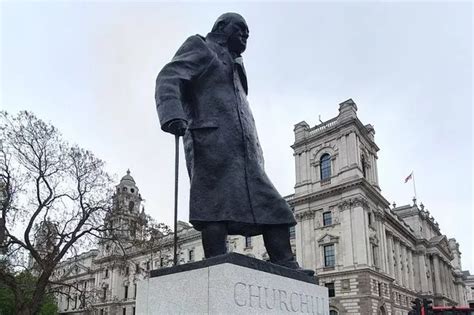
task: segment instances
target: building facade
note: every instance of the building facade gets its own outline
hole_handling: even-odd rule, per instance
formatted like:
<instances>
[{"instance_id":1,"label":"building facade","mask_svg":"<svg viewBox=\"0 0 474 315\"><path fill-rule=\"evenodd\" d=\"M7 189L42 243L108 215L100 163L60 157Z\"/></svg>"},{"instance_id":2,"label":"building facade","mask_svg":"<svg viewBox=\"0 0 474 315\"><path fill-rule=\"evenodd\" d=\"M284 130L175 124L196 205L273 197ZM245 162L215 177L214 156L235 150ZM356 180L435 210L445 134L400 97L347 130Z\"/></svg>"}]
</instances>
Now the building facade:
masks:
<instances>
[{"instance_id":1,"label":"building facade","mask_svg":"<svg viewBox=\"0 0 474 315\"><path fill-rule=\"evenodd\" d=\"M304 121L295 126L295 141L293 145L296 177L295 192L286 199L293 208L298 224L292 231L292 246L298 262L304 267L315 269L320 283L329 289L331 314L406 314L410 309L410 301L417 297L432 299L435 305L467 305L467 292L461 266L461 252L455 239L449 239L441 233L439 226L423 205L413 200L412 204L398 207L390 204L383 196L379 184L377 166L377 153L379 149L375 142L375 131L371 124L364 125L357 117L357 106L351 99L340 104L338 116L312 128ZM102 241L96 249L62 262L53 275L68 285L62 287L69 295L57 295L61 314L134 314L136 286L139 281L147 281L148 270L171 266L173 252L171 235L156 235L150 239L145 237L146 217L141 206L141 196L133 178L127 173L119 183L114 200L114 212L106 219L121 237L129 241L129 246L124 250L111 241ZM204 255L199 233L185 222L180 222L178 230L179 244L179 264L203 259ZM228 250L268 260L261 236L248 238L237 236L228 236Z\"/></svg>"},{"instance_id":2,"label":"building facade","mask_svg":"<svg viewBox=\"0 0 474 315\"><path fill-rule=\"evenodd\" d=\"M331 304L334 314L356 313L361 314L405 314L410 310L411 302L415 297L432 299L435 305L466 305L465 287L462 278L459 246L454 239L449 239L440 232L438 225L421 203L419 207L414 199L413 204L399 207L391 206L381 193L377 168L377 153L379 149L375 142L373 125L365 125L357 118L357 106L351 99L340 104L338 116L311 129L305 121L295 125L295 142L293 146L296 165L296 179L295 192L290 201L294 208L298 223L296 231L296 251L299 262L307 268L315 268L322 284L330 288Z\"/></svg>"}]
</instances>

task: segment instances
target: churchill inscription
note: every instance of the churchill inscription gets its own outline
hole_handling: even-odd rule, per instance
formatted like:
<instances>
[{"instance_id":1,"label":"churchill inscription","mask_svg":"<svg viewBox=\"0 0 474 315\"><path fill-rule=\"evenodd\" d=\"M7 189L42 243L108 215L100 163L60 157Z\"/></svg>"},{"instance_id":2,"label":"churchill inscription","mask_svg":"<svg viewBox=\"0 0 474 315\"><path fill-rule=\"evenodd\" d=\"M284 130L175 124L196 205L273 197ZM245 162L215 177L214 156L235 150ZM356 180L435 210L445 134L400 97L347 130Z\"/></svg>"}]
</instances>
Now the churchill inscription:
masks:
<instances>
[{"instance_id":1,"label":"churchill inscription","mask_svg":"<svg viewBox=\"0 0 474 315\"><path fill-rule=\"evenodd\" d=\"M196 262L152 271L148 280L139 282L136 301L137 308L136 315L166 314L297 314L329 315L329 304L328 289L316 284L313 278L293 270L235 253L220 256Z\"/></svg>"},{"instance_id":2,"label":"churchill inscription","mask_svg":"<svg viewBox=\"0 0 474 315\"><path fill-rule=\"evenodd\" d=\"M233 295L234 303L238 306L244 308L256 308L264 310L268 310L295 313L324 314L324 303L326 303L325 299L321 297L306 294L302 292L294 291L289 291L282 288L273 288L259 285L241 282L236 282L234 285Z\"/></svg>"}]
</instances>

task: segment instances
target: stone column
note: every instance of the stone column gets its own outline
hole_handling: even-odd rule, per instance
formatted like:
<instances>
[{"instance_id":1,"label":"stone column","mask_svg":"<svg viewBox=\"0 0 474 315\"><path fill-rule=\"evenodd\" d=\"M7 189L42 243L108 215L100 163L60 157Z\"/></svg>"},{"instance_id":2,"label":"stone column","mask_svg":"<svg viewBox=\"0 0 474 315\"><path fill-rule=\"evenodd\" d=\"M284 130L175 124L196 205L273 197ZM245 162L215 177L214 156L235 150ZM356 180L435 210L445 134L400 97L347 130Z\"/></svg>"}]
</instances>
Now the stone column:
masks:
<instances>
[{"instance_id":1,"label":"stone column","mask_svg":"<svg viewBox=\"0 0 474 315\"><path fill-rule=\"evenodd\" d=\"M446 263L445 265L446 275L448 286L448 296L454 299L455 295L454 294L453 282L453 278L451 273L449 263Z\"/></svg>"},{"instance_id":2,"label":"stone column","mask_svg":"<svg viewBox=\"0 0 474 315\"><path fill-rule=\"evenodd\" d=\"M395 277L394 269L393 252L393 238L391 235L387 235L387 248L388 266L388 270L387 272L393 277Z\"/></svg>"},{"instance_id":3,"label":"stone column","mask_svg":"<svg viewBox=\"0 0 474 315\"><path fill-rule=\"evenodd\" d=\"M394 253L395 262L396 266L394 266L395 276L395 282L399 285L401 285L401 279L400 264L400 260L399 243L397 239L394 239L394 245L395 255Z\"/></svg>"},{"instance_id":4,"label":"stone column","mask_svg":"<svg viewBox=\"0 0 474 315\"><path fill-rule=\"evenodd\" d=\"M303 172L303 182L307 182L310 180L310 176L309 165L310 167L309 155L308 151L304 151L302 154L303 160L303 168L302 166Z\"/></svg>"},{"instance_id":5,"label":"stone column","mask_svg":"<svg viewBox=\"0 0 474 315\"><path fill-rule=\"evenodd\" d=\"M407 248L404 243L402 246L402 257L404 280L404 285L407 289L409 286L409 276L408 272L407 255Z\"/></svg>"},{"instance_id":6,"label":"stone column","mask_svg":"<svg viewBox=\"0 0 474 315\"><path fill-rule=\"evenodd\" d=\"M419 272L417 276L419 280L415 282L421 286L421 291L424 293L429 291L429 285L427 276L426 259L424 252L418 252L418 260Z\"/></svg>"},{"instance_id":7,"label":"stone column","mask_svg":"<svg viewBox=\"0 0 474 315\"><path fill-rule=\"evenodd\" d=\"M363 205L360 200L355 200L352 207L351 211L352 215L351 216L353 227L352 231L353 237L354 252L356 253L357 258L357 262L360 264L369 265L368 256L368 242L366 218L366 213L363 208Z\"/></svg>"},{"instance_id":8,"label":"stone column","mask_svg":"<svg viewBox=\"0 0 474 315\"><path fill-rule=\"evenodd\" d=\"M338 140L339 144L339 165L340 169L347 167L348 163L347 162L347 148L346 135L342 135Z\"/></svg>"},{"instance_id":9,"label":"stone column","mask_svg":"<svg viewBox=\"0 0 474 315\"><path fill-rule=\"evenodd\" d=\"M441 273L439 259L437 255L433 255L433 259L434 271L433 271L435 279L435 284L434 293L442 294L443 292L441 285L441 280L440 275Z\"/></svg>"},{"instance_id":10,"label":"stone column","mask_svg":"<svg viewBox=\"0 0 474 315\"><path fill-rule=\"evenodd\" d=\"M444 295L448 296L448 284L447 277L444 260L440 259L439 263L441 272L441 283L443 290L444 291L442 291Z\"/></svg>"},{"instance_id":11,"label":"stone column","mask_svg":"<svg viewBox=\"0 0 474 315\"><path fill-rule=\"evenodd\" d=\"M302 219L302 215L298 213L295 216L297 223L295 230L296 238L296 245L297 261L301 266L303 262L303 254L304 256L303 249L303 236Z\"/></svg>"},{"instance_id":12,"label":"stone column","mask_svg":"<svg viewBox=\"0 0 474 315\"><path fill-rule=\"evenodd\" d=\"M382 219L378 222L380 222L380 227L379 232L381 243L381 254L380 261L382 262L381 266L382 270L386 273L389 273L389 263L387 246L387 242L385 226L383 223Z\"/></svg>"},{"instance_id":13,"label":"stone column","mask_svg":"<svg viewBox=\"0 0 474 315\"><path fill-rule=\"evenodd\" d=\"M299 154L295 152L294 154L295 160L295 175L296 185L300 184L301 180L300 171L301 170L300 165L300 154Z\"/></svg>"},{"instance_id":14,"label":"stone column","mask_svg":"<svg viewBox=\"0 0 474 315\"><path fill-rule=\"evenodd\" d=\"M348 144L348 149L347 153L348 157L348 162L349 166L356 163L356 154L357 156L358 152L356 152L356 137L355 132L351 132L348 136L348 140L347 138Z\"/></svg>"},{"instance_id":15,"label":"stone column","mask_svg":"<svg viewBox=\"0 0 474 315\"><path fill-rule=\"evenodd\" d=\"M313 210L310 215L310 217L308 221L309 229L310 245L311 249L310 254L311 252L311 258L312 264L310 265L313 270L316 270L317 262L317 257L316 252L319 246L318 245L316 241L317 241L315 235L315 213ZM336 264L338 263L336 259Z\"/></svg>"},{"instance_id":16,"label":"stone column","mask_svg":"<svg viewBox=\"0 0 474 315\"><path fill-rule=\"evenodd\" d=\"M409 282L409 288L413 290L414 288L414 278L413 276L414 270L412 256L412 252L410 248L407 248L408 263L409 279L408 284Z\"/></svg>"},{"instance_id":17,"label":"stone column","mask_svg":"<svg viewBox=\"0 0 474 315\"><path fill-rule=\"evenodd\" d=\"M372 184L376 184L375 177L376 179L375 172L375 159L373 154L369 153L370 157L370 166L371 164L370 171L370 183Z\"/></svg>"}]
</instances>

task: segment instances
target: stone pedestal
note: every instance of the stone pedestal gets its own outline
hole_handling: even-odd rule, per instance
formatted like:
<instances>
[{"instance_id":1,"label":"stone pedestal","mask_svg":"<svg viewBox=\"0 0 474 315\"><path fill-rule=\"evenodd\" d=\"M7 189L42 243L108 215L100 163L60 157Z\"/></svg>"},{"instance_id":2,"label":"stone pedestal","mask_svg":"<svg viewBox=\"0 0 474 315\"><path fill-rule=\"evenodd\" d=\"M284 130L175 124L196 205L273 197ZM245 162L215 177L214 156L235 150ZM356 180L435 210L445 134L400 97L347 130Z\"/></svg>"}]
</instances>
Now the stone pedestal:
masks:
<instances>
[{"instance_id":1,"label":"stone pedestal","mask_svg":"<svg viewBox=\"0 0 474 315\"><path fill-rule=\"evenodd\" d=\"M151 271L150 277L138 283L136 302L136 315L161 314L264 314L305 313L323 315L329 314L329 301L327 288L317 285L314 278L293 270L235 253L231 253L202 261Z\"/></svg>"}]
</instances>

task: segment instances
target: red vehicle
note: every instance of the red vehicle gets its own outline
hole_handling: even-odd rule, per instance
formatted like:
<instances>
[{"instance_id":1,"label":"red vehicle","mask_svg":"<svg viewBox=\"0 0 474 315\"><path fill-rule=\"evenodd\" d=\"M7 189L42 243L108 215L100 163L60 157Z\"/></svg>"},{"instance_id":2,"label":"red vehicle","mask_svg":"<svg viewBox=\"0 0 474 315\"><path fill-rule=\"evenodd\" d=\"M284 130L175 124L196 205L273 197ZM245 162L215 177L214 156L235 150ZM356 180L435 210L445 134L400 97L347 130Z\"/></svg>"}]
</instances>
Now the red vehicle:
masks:
<instances>
[{"instance_id":1,"label":"red vehicle","mask_svg":"<svg viewBox=\"0 0 474 315\"><path fill-rule=\"evenodd\" d=\"M433 305L432 310L428 311L428 314L425 312L426 315L430 314L437 315L474 315L474 308L470 308L469 306L459 306L455 307L443 306L434 306ZM423 315L423 310L422 313Z\"/></svg>"}]
</instances>

